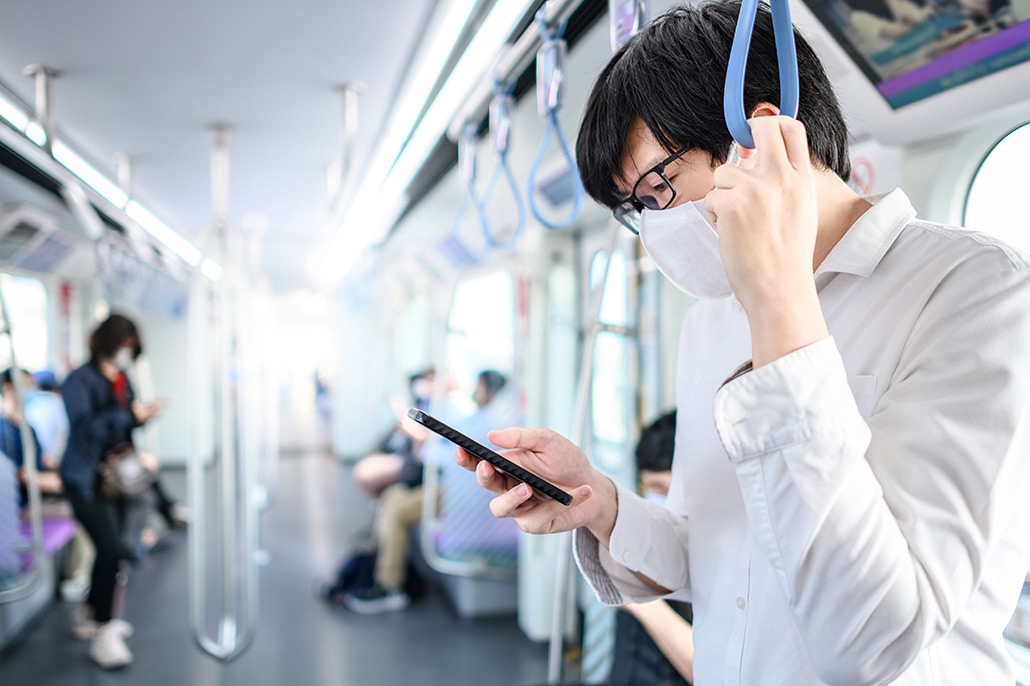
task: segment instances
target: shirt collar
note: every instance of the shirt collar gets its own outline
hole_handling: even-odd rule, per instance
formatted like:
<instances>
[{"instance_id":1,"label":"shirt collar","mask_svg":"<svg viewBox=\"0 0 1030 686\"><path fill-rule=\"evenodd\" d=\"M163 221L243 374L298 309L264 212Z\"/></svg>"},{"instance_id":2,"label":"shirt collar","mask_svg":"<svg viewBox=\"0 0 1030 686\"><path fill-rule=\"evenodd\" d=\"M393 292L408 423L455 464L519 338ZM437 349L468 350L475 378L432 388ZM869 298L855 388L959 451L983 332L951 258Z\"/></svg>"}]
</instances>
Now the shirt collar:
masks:
<instances>
[{"instance_id":1,"label":"shirt collar","mask_svg":"<svg viewBox=\"0 0 1030 686\"><path fill-rule=\"evenodd\" d=\"M850 228L833 248L815 272L816 276L826 273L848 273L864 277L871 274L904 227L915 218L916 212L906 194L900 188L889 192L865 197L872 205Z\"/></svg>"}]
</instances>

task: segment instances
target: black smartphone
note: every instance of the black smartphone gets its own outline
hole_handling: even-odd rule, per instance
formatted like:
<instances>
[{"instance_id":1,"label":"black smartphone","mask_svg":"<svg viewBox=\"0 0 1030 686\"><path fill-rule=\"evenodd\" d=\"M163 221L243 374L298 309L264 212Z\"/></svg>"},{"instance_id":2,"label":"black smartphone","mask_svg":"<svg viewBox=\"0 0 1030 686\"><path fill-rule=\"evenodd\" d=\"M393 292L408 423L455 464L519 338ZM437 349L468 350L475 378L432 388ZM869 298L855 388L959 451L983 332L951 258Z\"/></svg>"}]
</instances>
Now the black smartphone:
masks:
<instances>
[{"instance_id":1,"label":"black smartphone","mask_svg":"<svg viewBox=\"0 0 1030 686\"><path fill-rule=\"evenodd\" d=\"M415 407L408 410L408 417L460 447L476 458L487 461L499 470L511 477L528 485L538 492L549 497L566 506L572 502L571 495L472 439Z\"/></svg>"}]
</instances>

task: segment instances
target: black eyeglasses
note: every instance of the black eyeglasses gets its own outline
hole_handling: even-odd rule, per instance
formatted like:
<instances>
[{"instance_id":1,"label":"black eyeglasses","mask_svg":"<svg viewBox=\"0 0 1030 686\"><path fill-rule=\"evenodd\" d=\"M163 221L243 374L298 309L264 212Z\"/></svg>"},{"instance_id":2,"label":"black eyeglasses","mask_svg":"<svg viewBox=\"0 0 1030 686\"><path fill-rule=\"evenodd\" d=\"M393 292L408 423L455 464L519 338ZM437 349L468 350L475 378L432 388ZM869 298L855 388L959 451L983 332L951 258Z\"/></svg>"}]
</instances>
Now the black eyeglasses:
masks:
<instances>
[{"instance_id":1,"label":"black eyeglasses","mask_svg":"<svg viewBox=\"0 0 1030 686\"><path fill-rule=\"evenodd\" d=\"M677 151L644 173L634 186L631 194L613 208L613 217L634 234L639 234L640 214L644 209L661 210L668 208L676 196L675 189L665 174L666 167L687 152L687 147Z\"/></svg>"}]
</instances>

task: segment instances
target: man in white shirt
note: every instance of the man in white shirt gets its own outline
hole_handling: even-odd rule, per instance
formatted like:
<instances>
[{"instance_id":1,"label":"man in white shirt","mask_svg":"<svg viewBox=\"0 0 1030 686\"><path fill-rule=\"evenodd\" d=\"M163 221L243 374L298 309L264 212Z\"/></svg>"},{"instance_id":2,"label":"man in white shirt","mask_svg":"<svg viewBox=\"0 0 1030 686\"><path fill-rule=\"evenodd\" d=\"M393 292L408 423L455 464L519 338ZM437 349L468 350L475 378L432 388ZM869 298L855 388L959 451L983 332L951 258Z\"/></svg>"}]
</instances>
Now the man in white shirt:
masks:
<instances>
[{"instance_id":1,"label":"man in white shirt","mask_svg":"<svg viewBox=\"0 0 1030 686\"><path fill-rule=\"evenodd\" d=\"M514 460L575 495L570 508L530 498L530 490L460 451L455 458L497 495L490 509L535 534L574 529L577 563L601 600L611 605L671 595L694 602L696 684L1013 684L1013 676L1001 633L1015 606L1030 557L1029 507L1030 271L1025 256L987 237L920 221L902 191L863 199L847 188L847 132L826 75L805 39L796 35L801 86L800 122L780 117L772 23L764 7L757 18L744 97L757 150L742 150L740 166L725 164L733 144L722 120L722 84L739 3L715 2L674 10L627 43L603 70L587 107L576 153L586 189L640 237L661 270L678 286L702 298L685 317L678 368L678 425L691 429L691 440L678 440L667 511L601 477L578 447L547 429L506 429L489 435Z\"/></svg>"}]
</instances>

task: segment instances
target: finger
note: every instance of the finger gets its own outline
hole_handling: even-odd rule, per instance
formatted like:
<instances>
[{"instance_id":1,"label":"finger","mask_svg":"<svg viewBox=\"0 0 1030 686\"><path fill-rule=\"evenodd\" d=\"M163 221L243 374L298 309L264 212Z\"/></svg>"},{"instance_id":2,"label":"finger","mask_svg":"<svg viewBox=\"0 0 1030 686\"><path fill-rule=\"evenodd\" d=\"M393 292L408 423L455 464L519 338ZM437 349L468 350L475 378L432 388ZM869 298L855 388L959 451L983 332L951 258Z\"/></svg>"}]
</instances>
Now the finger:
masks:
<instances>
[{"instance_id":1,"label":"finger","mask_svg":"<svg viewBox=\"0 0 1030 686\"><path fill-rule=\"evenodd\" d=\"M511 427L503 430L496 430L489 432L487 437L489 441L502 448L521 448L537 452L543 451L555 435L553 431L547 429Z\"/></svg>"},{"instance_id":2,"label":"finger","mask_svg":"<svg viewBox=\"0 0 1030 686\"><path fill-rule=\"evenodd\" d=\"M716 229L718 229L718 222L720 214L726 207L727 202L732 202L730 196L732 191L716 189L709 192L705 197L705 209L711 216Z\"/></svg>"},{"instance_id":3,"label":"finger","mask_svg":"<svg viewBox=\"0 0 1030 686\"><path fill-rule=\"evenodd\" d=\"M740 160L738 166L743 169L749 169L754 167L757 161L757 151L753 148L749 148L742 146L738 146L737 149Z\"/></svg>"},{"instance_id":4,"label":"finger","mask_svg":"<svg viewBox=\"0 0 1030 686\"><path fill-rule=\"evenodd\" d=\"M714 171L713 176L714 184L716 188L728 189L733 188L741 182L746 176L745 171L739 167L727 164L719 167Z\"/></svg>"},{"instance_id":5,"label":"finger","mask_svg":"<svg viewBox=\"0 0 1030 686\"><path fill-rule=\"evenodd\" d=\"M523 531L534 534L543 534L572 529L582 525L583 514L576 511L576 507L591 497L593 492L589 486L584 485L572 490L573 500L567 507L549 498L535 494L512 511Z\"/></svg>"},{"instance_id":6,"label":"finger","mask_svg":"<svg viewBox=\"0 0 1030 686\"><path fill-rule=\"evenodd\" d=\"M497 494L502 494L508 490L513 486L507 481L506 477L495 469L488 463L484 461L480 461L475 470L477 483L482 487Z\"/></svg>"},{"instance_id":7,"label":"finger","mask_svg":"<svg viewBox=\"0 0 1030 686\"><path fill-rule=\"evenodd\" d=\"M755 144L755 149L759 157L757 161L757 166L784 166L790 164L779 122L780 117L763 116L753 118L749 120Z\"/></svg>"},{"instance_id":8,"label":"finger","mask_svg":"<svg viewBox=\"0 0 1030 686\"><path fill-rule=\"evenodd\" d=\"M455 463L469 471L475 471L479 460L461 448L457 448L455 452Z\"/></svg>"},{"instance_id":9,"label":"finger","mask_svg":"<svg viewBox=\"0 0 1030 686\"><path fill-rule=\"evenodd\" d=\"M519 511L519 507L528 501L533 495L533 489L526 484L522 483L502 492L490 502L490 509L492 514L497 518L513 517Z\"/></svg>"},{"instance_id":10,"label":"finger","mask_svg":"<svg viewBox=\"0 0 1030 686\"><path fill-rule=\"evenodd\" d=\"M806 131L803 123L788 117L776 117L780 126L788 161L797 171L806 171L811 169L811 160Z\"/></svg>"}]
</instances>

